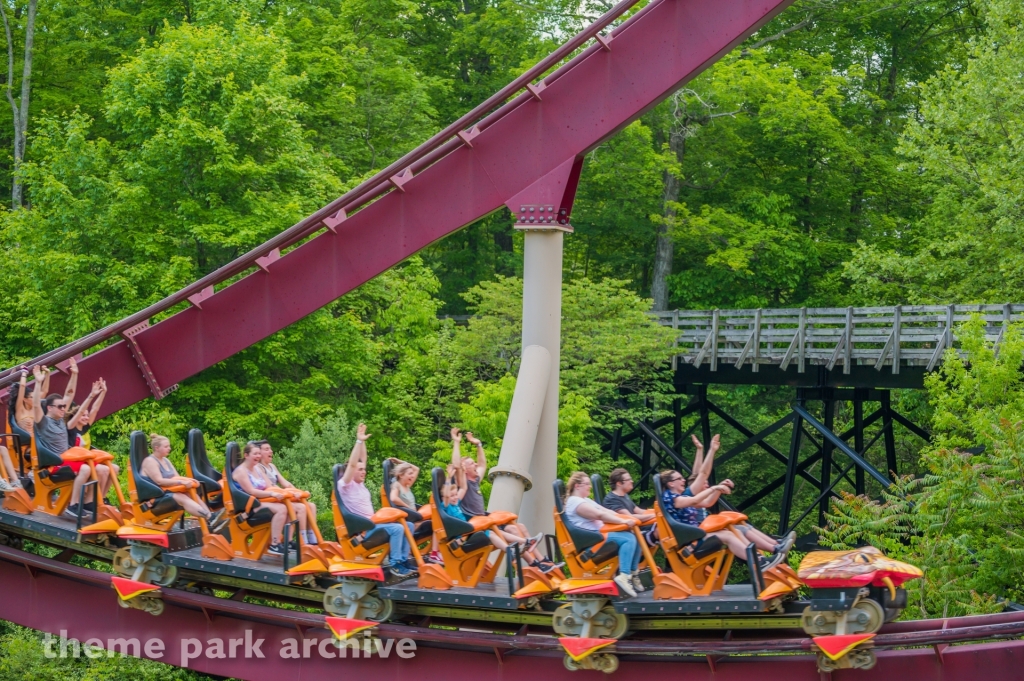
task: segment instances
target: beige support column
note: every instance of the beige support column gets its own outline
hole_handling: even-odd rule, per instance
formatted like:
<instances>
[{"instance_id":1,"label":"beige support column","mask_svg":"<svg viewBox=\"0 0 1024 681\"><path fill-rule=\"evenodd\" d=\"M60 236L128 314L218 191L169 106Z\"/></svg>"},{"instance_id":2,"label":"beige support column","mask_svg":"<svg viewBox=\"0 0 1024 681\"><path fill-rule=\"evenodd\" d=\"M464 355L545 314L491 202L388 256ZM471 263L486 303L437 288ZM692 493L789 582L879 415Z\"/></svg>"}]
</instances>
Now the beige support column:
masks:
<instances>
[{"instance_id":1,"label":"beige support column","mask_svg":"<svg viewBox=\"0 0 1024 681\"><path fill-rule=\"evenodd\" d=\"M533 486L523 495L521 508L499 508L492 493L488 509L518 512L521 520L532 532L554 533L552 485L557 473L559 377L563 233L572 229L567 226L547 225L543 228L525 227L522 347L527 348L535 345L547 349L550 359L547 387L528 471ZM510 417L506 430L506 438L515 425ZM521 387L517 384L517 397Z\"/></svg>"},{"instance_id":2,"label":"beige support column","mask_svg":"<svg viewBox=\"0 0 1024 681\"><path fill-rule=\"evenodd\" d=\"M497 465L491 469L489 476L493 483L488 510L511 510L518 513L521 507L524 493L532 488L532 480L529 471L548 387L551 363L549 350L541 346L531 345L523 350L516 386Z\"/></svg>"}]
</instances>

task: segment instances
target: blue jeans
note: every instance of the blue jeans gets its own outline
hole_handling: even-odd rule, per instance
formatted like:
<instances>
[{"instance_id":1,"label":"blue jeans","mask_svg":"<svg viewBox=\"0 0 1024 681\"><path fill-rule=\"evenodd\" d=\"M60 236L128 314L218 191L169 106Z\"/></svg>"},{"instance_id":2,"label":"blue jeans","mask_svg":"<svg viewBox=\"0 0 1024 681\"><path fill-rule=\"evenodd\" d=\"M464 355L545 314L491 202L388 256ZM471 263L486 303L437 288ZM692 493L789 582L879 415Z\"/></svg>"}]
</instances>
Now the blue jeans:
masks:
<instances>
[{"instance_id":1,"label":"blue jeans","mask_svg":"<svg viewBox=\"0 0 1024 681\"><path fill-rule=\"evenodd\" d=\"M612 532L607 535L607 540L616 544L619 546L619 572L625 574L630 574L636 571L638 568L640 553L637 540L633 532Z\"/></svg>"},{"instance_id":2,"label":"blue jeans","mask_svg":"<svg viewBox=\"0 0 1024 681\"><path fill-rule=\"evenodd\" d=\"M389 523L376 525L388 533L390 540L390 560L393 562L406 560L409 556L410 550L403 525L398 523Z\"/></svg>"}]
</instances>

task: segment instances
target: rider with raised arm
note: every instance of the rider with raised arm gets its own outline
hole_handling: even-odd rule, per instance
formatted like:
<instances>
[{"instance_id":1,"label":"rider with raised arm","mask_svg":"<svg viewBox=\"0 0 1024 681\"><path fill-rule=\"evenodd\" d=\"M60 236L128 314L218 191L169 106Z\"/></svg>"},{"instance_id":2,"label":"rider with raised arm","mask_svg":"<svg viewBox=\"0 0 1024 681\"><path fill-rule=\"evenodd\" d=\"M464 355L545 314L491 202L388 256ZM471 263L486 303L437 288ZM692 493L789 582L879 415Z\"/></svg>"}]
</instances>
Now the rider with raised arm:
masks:
<instances>
[{"instance_id":1,"label":"rider with raised arm","mask_svg":"<svg viewBox=\"0 0 1024 681\"><path fill-rule=\"evenodd\" d=\"M371 436L366 431L366 424L360 423L357 428L356 440L342 477L338 482L338 492L345 505L351 512L370 519L374 513L371 495L365 484L368 454L365 441ZM407 576L416 569L415 563L409 560L410 549L403 525L398 523L377 524L388 533L390 540L390 571L401 578Z\"/></svg>"},{"instance_id":2,"label":"rider with raised arm","mask_svg":"<svg viewBox=\"0 0 1024 681\"><path fill-rule=\"evenodd\" d=\"M441 490L443 509L448 515L463 521L468 521L468 517L459 503L465 498L467 490L465 468L456 464L449 464L445 483ZM495 548L504 551L512 543L517 543L524 547L529 543L527 539L494 528L483 531Z\"/></svg>"},{"instance_id":3,"label":"rider with raised arm","mask_svg":"<svg viewBox=\"0 0 1024 681\"><path fill-rule=\"evenodd\" d=\"M77 385L78 369L76 361L72 358L70 362L70 377L64 394L51 394L42 399L43 392L40 388L33 391L33 434L37 441L61 457L64 462L76 475L69 504L64 513L74 516L78 516L82 486L91 478L91 471L84 461L71 458L68 454L88 453L90 451L80 447L69 447L68 428L64 418L68 406L73 399ZM111 484L111 470L116 475L117 467L112 462L108 464L96 464L95 469L101 497L105 495ZM38 386L43 386L47 377L42 367L34 366L33 373Z\"/></svg>"},{"instance_id":4,"label":"rider with raised arm","mask_svg":"<svg viewBox=\"0 0 1024 681\"><path fill-rule=\"evenodd\" d=\"M32 397L33 388L27 386L28 370L21 368L19 383L12 385L8 395L8 410L14 414L15 423L26 431L31 432L35 426ZM8 447L0 444L0 458L3 462L9 481L0 475L0 492L9 492L22 487L18 474L19 470L10 454ZM46 373L41 390L45 393L48 388L49 374ZM5 440L3 444L9 444L12 440ZM27 452L24 460L28 459Z\"/></svg>"},{"instance_id":5,"label":"rider with raised arm","mask_svg":"<svg viewBox=\"0 0 1024 681\"><path fill-rule=\"evenodd\" d=\"M695 435L691 436L696 449L694 464L687 488L683 493L694 496L708 489L708 482L712 473L715 453L720 449L720 435L716 434L712 439L709 449L705 457L703 444ZM783 560L795 541L795 532L791 532L781 540L777 541L748 523L744 522L734 525L748 541L754 543L758 549L773 552L773 564L779 563L774 557L781 555ZM698 521L692 524L698 525L707 517L709 508L717 502L719 495L710 495L692 508L693 518ZM731 494L735 487L733 481L726 479L721 484L728 489L723 489L722 494Z\"/></svg>"},{"instance_id":6,"label":"rider with raised arm","mask_svg":"<svg viewBox=\"0 0 1024 681\"><path fill-rule=\"evenodd\" d=\"M89 433L92 424L96 421L99 411L107 392L106 381L101 378L93 383L92 389L86 399L80 405L72 402L67 414L67 419L69 446L80 446L86 449L91 449L91 440Z\"/></svg>"},{"instance_id":7,"label":"rider with raised arm","mask_svg":"<svg viewBox=\"0 0 1024 681\"><path fill-rule=\"evenodd\" d=\"M462 435L459 428L453 426L451 433L453 446L452 463L464 472L466 479L466 491L459 505L467 517L487 515L483 497L480 488L480 483L487 471L486 455L482 442L469 431L465 433L466 440L476 447L476 459L461 456L461 445ZM527 559L528 564L545 572L549 572L559 566L539 556L533 549L543 538L543 532L531 536L528 529L524 524L516 522L499 527L503 538L510 543L520 543L518 539L527 539L526 547L522 555Z\"/></svg>"},{"instance_id":8,"label":"rider with raised arm","mask_svg":"<svg viewBox=\"0 0 1024 681\"><path fill-rule=\"evenodd\" d=\"M487 514L483 504L483 495L480 491L480 481L487 472L487 456L483 449L483 443L467 429L465 438L476 447L476 460L462 456L462 434L458 428L452 428L452 463L461 468L466 477L466 492L460 504L467 517ZM548 572L558 566L531 550L544 540L544 532L531 537L526 526L520 522L511 522L498 528L507 542L519 544L520 539L526 540L526 547L522 554L529 564L542 570Z\"/></svg>"}]
</instances>

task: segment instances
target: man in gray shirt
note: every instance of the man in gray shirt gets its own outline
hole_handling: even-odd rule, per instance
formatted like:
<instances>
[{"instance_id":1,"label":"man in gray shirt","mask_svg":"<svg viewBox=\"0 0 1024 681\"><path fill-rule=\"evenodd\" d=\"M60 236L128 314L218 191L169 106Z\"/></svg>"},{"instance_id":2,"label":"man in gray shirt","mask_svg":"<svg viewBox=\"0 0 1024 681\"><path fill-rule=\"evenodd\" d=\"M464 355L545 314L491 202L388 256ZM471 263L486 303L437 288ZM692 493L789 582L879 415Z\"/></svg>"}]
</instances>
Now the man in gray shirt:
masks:
<instances>
[{"instance_id":1,"label":"man in gray shirt","mask_svg":"<svg viewBox=\"0 0 1024 681\"><path fill-rule=\"evenodd\" d=\"M64 456L70 449L83 452L90 451L80 447L70 448L65 414L74 396L78 375L77 363L72 359L70 365L70 376L64 396L54 392L42 400L41 390L33 390L34 426L34 438L42 446L65 459L64 466L69 467L76 475L69 504L64 513L73 517L78 515L82 486L92 477L91 468L82 461L67 460ZM106 465L98 463L95 467L101 494L105 495L110 483L111 468ZM43 370L37 366L32 369L38 385L41 385L44 377ZM55 467L49 472L53 473L59 467Z\"/></svg>"}]
</instances>

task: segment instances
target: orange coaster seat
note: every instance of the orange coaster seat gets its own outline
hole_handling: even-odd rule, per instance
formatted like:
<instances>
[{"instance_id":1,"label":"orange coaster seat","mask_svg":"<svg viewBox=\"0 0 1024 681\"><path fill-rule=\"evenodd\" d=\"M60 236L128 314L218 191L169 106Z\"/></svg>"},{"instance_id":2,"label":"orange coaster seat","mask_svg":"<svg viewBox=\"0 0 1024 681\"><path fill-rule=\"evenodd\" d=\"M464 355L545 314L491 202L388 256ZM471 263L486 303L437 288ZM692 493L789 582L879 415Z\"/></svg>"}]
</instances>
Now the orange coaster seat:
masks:
<instances>
[{"instance_id":1,"label":"orange coaster seat","mask_svg":"<svg viewBox=\"0 0 1024 681\"><path fill-rule=\"evenodd\" d=\"M732 526L746 521L748 517L743 514L735 512L723 512L710 515L699 525L700 529L707 533L710 533L725 530Z\"/></svg>"},{"instance_id":2,"label":"orange coaster seat","mask_svg":"<svg viewBox=\"0 0 1024 681\"><path fill-rule=\"evenodd\" d=\"M499 561L489 566L487 560L494 548L486 534L482 529L492 527L495 522L487 515L465 521L448 514L440 502L442 487L445 481L445 471L436 466L431 473L432 494L431 498L432 530L444 562L443 566L432 564L421 564L418 584L420 588L446 590L456 586L475 587L479 582L489 583L493 581Z\"/></svg>"},{"instance_id":3,"label":"orange coaster seat","mask_svg":"<svg viewBox=\"0 0 1024 681\"><path fill-rule=\"evenodd\" d=\"M656 502L654 508L660 545L665 554L671 573L661 575L660 580L656 580L654 595L655 599L676 599L694 595L705 596L723 588L733 561L733 555L717 537L707 537L708 532L719 531L710 527L727 527L738 521L733 517L719 518L723 513L708 517L700 527L687 524L675 520L664 506L661 478L656 475L653 479Z\"/></svg>"},{"instance_id":4,"label":"orange coaster seat","mask_svg":"<svg viewBox=\"0 0 1024 681\"><path fill-rule=\"evenodd\" d=\"M611 580L618 571L619 563L618 554L620 546L606 540L603 527L601 532L581 528L571 523L566 516L564 504L565 490L564 483L560 480L555 480L552 485L555 503L554 510L555 534L571 577L575 579L600 579Z\"/></svg>"}]
</instances>

